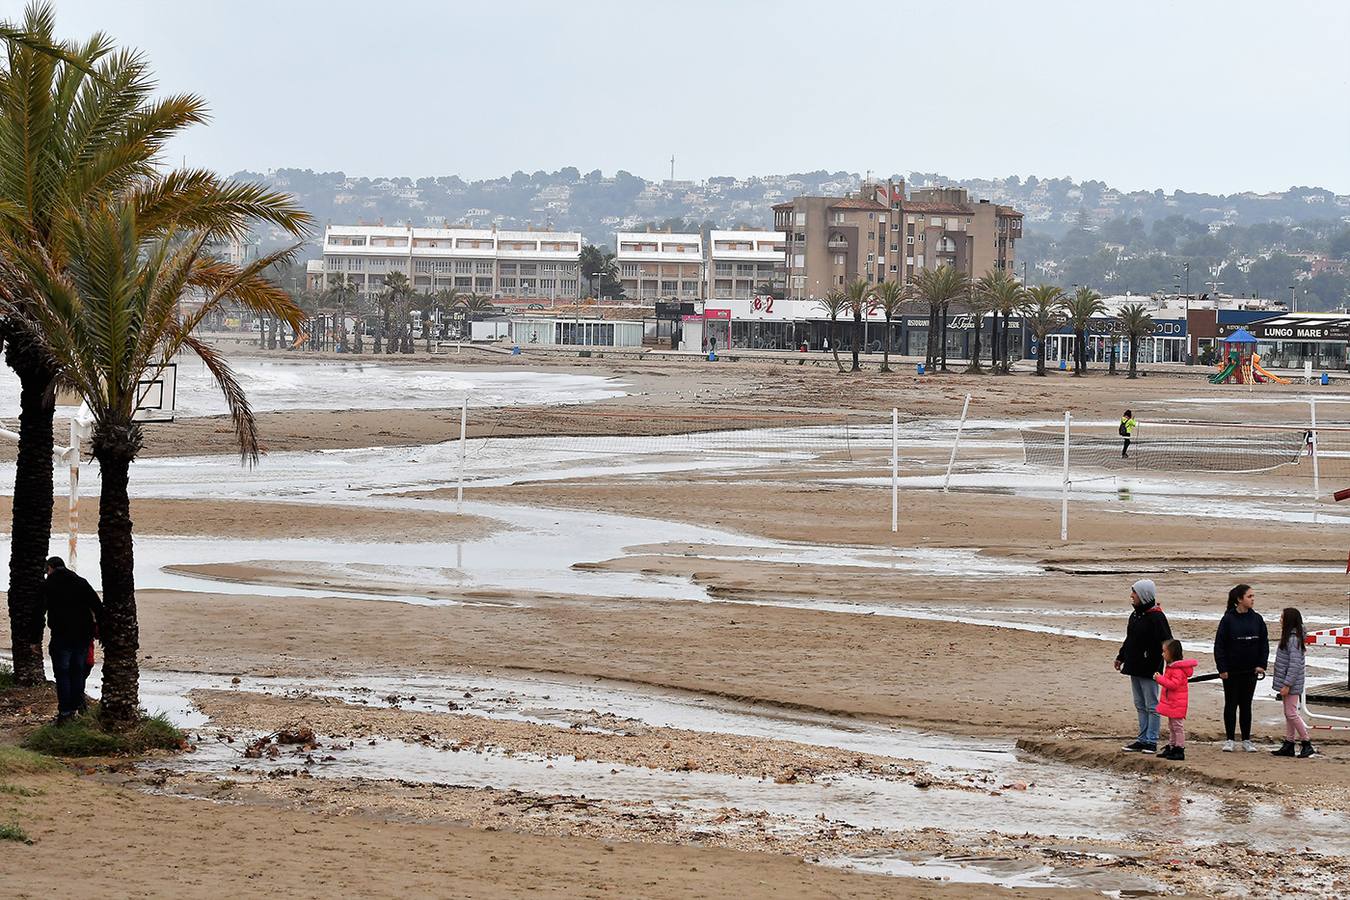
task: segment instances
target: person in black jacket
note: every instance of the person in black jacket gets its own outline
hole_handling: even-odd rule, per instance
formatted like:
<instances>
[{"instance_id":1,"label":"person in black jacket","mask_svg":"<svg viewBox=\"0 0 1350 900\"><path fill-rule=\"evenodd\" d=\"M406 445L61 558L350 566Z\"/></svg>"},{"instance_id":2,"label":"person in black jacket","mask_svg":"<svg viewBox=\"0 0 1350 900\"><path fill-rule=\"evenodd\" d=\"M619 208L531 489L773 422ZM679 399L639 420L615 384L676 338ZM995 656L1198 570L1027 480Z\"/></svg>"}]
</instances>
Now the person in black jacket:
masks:
<instances>
[{"instance_id":1,"label":"person in black jacket","mask_svg":"<svg viewBox=\"0 0 1350 900\"><path fill-rule=\"evenodd\" d=\"M1266 623L1254 609L1254 592L1250 585L1239 584L1229 591L1227 609L1219 624L1214 645L1214 657L1223 685L1226 741L1222 748L1225 753L1235 750L1235 731L1240 719L1243 750L1256 753L1257 748L1251 739L1252 701L1258 679L1263 676L1268 665L1270 648Z\"/></svg>"},{"instance_id":2,"label":"person in black jacket","mask_svg":"<svg viewBox=\"0 0 1350 900\"><path fill-rule=\"evenodd\" d=\"M49 649L55 675L58 699L57 723L64 722L86 709L85 683L90 670L88 661L102 611L101 601L89 582L67 568L60 557L52 557L47 562L43 598L48 628L52 631Z\"/></svg>"},{"instance_id":3,"label":"person in black jacket","mask_svg":"<svg viewBox=\"0 0 1350 900\"><path fill-rule=\"evenodd\" d=\"M1164 670L1162 644L1173 637L1167 619L1156 599L1156 586L1152 580L1142 579L1132 585L1131 601L1134 608L1127 623L1127 633L1115 661L1115 669L1130 676L1133 699L1139 722L1139 733L1135 740L1123 748L1126 752L1156 752L1160 721L1156 708L1160 690L1153 676Z\"/></svg>"}]
</instances>

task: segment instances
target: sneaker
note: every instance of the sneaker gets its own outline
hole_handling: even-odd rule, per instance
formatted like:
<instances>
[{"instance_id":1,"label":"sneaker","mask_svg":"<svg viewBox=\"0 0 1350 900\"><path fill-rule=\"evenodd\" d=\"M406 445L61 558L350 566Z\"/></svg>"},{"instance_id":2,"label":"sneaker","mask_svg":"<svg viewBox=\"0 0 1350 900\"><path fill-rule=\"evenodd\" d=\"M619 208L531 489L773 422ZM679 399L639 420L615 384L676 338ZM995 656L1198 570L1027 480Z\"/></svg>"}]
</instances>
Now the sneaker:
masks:
<instances>
[{"instance_id":1,"label":"sneaker","mask_svg":"<svg viewBox=\"0 0 1350 900\"><path fill-rule=\"evenodd\" d=\"M1309 741L1302 742L1300 751L1298 755L1299 758L1307 758L1315 755L1316 751L1311 742ZM1293 755L1291 751L1290 755Z\"/></svg>"},{"instance_id":2,"label":"sneaker","mask_svg":"<svg viewBox=\"0 0 1350 900\"><path fill-rule=\"evenodd\" d=\"M1246 752L1258 752L1258 749L1253 741L1249 740L1244 740L1242 743L1242 749Z\"/></svg>"},{"instance_id":3,"label":"sneaker","mask_svg":"<svg viewBox=\"0 0 1350 900\"><path fill-rule=\"evenodd\" d=\"M1165 758L1171 761L1185 761L1185 753L1184 748L1172 747L1169 755Z\"/></svg>"},{"instance_id":4,"label":"sneaker","mask_svg":"<svg viewBox=\"0 0 1350 900\"><path fill-rule=\"evenodd\" d=\"M1222 752L1233 752L1235 749L1235 742L1230 739L1225 741L1221 748Z\"/></svg>"},{"instance_id":5,"label":"sneaker","mask_svg":"<svg viewBox=\"0 0 1350 900\"><path fill-rule=\"evenodd\" d=\"M1171 744L1167 744L1157 751L1156 750L1156 755L1160 757L1165 757L1174 749Z\"/></svg>"},{"instance_id":6,"label":"sneaker","mask_svg":"<svg viewBox=\"0 0 1350 900\"><path fill-rule=\"evenodd\" d=\"M1121 748L1126 752L1155 752L1156 745L1137 740Z\"/></svg>"},{"instance_id":7,"label":"sneaker","mask_svg":"<svg viewBox=\"0 0 1350 900\"><path fill-rule=\"evenodd\" d=\"M1284 757L1291 757L1295 756L1295 745L1293 741L1285 740L1278 749L1271 751L1271 756Z\"/></svg>"}]
</instances>

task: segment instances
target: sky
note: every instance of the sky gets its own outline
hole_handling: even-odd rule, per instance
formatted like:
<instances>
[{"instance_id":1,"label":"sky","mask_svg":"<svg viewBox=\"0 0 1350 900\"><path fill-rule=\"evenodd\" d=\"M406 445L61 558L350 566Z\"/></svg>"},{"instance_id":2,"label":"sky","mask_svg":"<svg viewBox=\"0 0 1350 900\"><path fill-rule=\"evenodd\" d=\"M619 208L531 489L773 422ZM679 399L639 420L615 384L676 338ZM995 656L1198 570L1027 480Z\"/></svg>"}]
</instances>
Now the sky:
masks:
<instances>
[{"instance_id":1,"label":"sky","mask_svg":"<svg viewBox=\"0 0 1350 900\"><path fill-rule=\"evenodd\" d=\"M649 177L684 179L830 169L881 175L922 171L964 178L1016 175L1101 180L1117 188L1225 193L1315 185L1350 194L1350 2L1302 0L1013 0L936 3L838 0L732 0L512 2L296 0L58 0L58 35L82 38L99 29L147 55L165 93L192 92L207 98L214 118L172 145L173 161L229 172L294 167L367 176L460 175L468 180L571 166ZM17 19L23 3L0 0L0 19Z\"/></svg>"}]
</instances>

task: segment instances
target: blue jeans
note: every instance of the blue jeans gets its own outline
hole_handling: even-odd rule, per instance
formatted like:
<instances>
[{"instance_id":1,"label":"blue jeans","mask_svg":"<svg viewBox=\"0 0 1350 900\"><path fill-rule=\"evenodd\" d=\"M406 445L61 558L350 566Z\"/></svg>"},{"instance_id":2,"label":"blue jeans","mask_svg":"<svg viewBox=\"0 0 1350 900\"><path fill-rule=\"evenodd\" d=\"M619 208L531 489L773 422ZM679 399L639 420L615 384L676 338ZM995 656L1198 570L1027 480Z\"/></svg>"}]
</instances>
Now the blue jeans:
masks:
<instances>
[{"instance_id":1,"label":"blue jeans","mask_svg":"<svg viewBox=\"0 0 1350 900\"><path fill-rule=\"evenodd\" d=\"M1130 678L1134 705L1138 715L1139 733L1136 740L1148 744L1156 744L1160 729L1160 719L1156 711L1159 694L1159 685L1150 677L1132 676Z\"/></svg>"},{"instance_id":2,"label":"blue jeans","mask_svg":"<svg viewBox=\"0 0 1350 900\"><path fill-rule=\"evenodd\" d=\"M77 645L52 641L48 649L52 660L58 698L58 712L63 715L69 715L82 710L86 707L85 690L85 683L90 670L87 664L88 644Z\"/></svg>"}]
</instances>

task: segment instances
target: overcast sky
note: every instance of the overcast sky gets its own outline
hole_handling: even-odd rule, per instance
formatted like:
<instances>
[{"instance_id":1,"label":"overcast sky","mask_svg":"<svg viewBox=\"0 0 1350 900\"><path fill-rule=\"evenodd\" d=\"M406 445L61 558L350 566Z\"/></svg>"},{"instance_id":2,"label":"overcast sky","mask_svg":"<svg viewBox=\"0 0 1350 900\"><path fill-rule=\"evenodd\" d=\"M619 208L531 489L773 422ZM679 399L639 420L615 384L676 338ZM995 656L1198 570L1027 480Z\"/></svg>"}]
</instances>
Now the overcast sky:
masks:
<instances>
[{"instance_id":1,"label":"overcast sky","mask_svg":"<svg viewBox=\"0 0 1350 900\"><path fill-rule=\"evenodd\" d=\"M322 0L58 0L58 34L78 38L100 29L149 56L164 91L196 91L209 101L215 119L174 145L175 156L226 172L287 166L365 175L459 175L475 178L566 166L667 178L672 154L678 179L833 169L877 173L936 171L955 177L1030 175L1101 179L1116 187L1223 192L1315 185L1350 193L1350 4L1341 0L1197 0L888 2L884 0L676 0L672 2L443 2ZM0 0L0 18L18 18L22 3Z\"/></svg>"}]
</instances>

